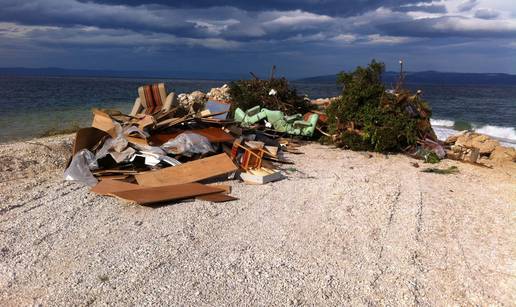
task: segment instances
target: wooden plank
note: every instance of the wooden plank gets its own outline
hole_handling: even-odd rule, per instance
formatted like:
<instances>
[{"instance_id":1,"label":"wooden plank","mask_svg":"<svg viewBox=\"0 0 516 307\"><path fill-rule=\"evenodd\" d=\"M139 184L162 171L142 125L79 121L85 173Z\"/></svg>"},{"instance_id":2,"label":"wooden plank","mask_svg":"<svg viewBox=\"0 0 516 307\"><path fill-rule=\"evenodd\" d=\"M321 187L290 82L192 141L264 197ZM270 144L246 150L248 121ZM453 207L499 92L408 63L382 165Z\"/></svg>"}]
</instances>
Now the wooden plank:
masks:
<instances>
[{"instance_id":1,"label":"wooden plank","mask_svg":"<svg viewBox=\"0 0 516 307\"><path fill-rule=\"evenodd\" d=\"M169 201L191 198L198 196L222 192L224 190L196 183L185 183L187 184L170 185L166 186L137 188L133 190L120 191L109 193L120 198L138 203L138 204L145 205Z\"/></svg>"},{"instance_id":2,"label":"wooden plank","mask_svg":"<svg viewBox=\"0 0 516 307\"><path fill-rule=\"evenodd\" d=\"M143 204L158 202L162 202L168 200L187 198L193 197L200 193L213 193L211 194L197 196L196 198L214 202L219 202L235 200L236 198L227 195L226 187L222 185L220 186L215 185L207 186L200 184L186 184L174 186L165 186L154 188L145 187L135 184L113 179L101 180L97 185L92 188L91 191L100 195L115 196ZM143 199L135 198L134 195L140 195ZM207 190L201 187L212 188ZM180 193L176 193L178 189L181 190ZM150 194L150 199L148 195L143 195L146 193ZM190 189L190 192L184 191Z\"/></svg>"},{"instance_id":3,"label":"wooden plank","mask_svg":"<svg viewBox=\"0 0 516 307\"><path fill-rule=\"evenodd\" d=\"M212 194L205 195L199 196L197 196L196 199L213 202L224 202L238 200L238 198L222 193L216 193Z\"/></svg>"},{"instance_id":4,"label":"wooden plank","mask_svg":"<svg viewBox=\"0 0 516 307\"><path fill-rule=\"evenodd\" d=\"M225 184L211 183L206 185L217 188L223 189L225 194L230 194L231 192L232 187L229 185Z\"/></svg>"},{"instance_id":5,"label":"wooden plank","mask_svg":"<svg viewBox=\"0 0 516 307\"><path fill-rule=\"evenodd\" d=\"M96 179L100 180L124 180L129 178L129 175L107 175L109 176L103 176Z\"/></svg>"},{"instance_id":6,"label":"wooden plank","mask_svg":"<svg viewBox=\"0 0 516 307\"><path fill-rule=\"evenodd\" d=\"M187 130L190 132L196 133L204 136L212 143L217 143L226 142L231 143L235 140L233 136L225 132L221 128L213 127L208 127L210 128ZM157 146L160 146L171 139L175 138L180 134L186 131L182 130L166 133L154 133L150 139L153 144Z\"/></svg>"},{"instance_id":7,"label":"wooden plank","mask_svg":"<svg viewBox=\"0 0 516 307\"><path fill-rule=\"evenodd\" d=\"M116 193L127 191L146 190L150 189L136 184L135 184L113 179L104 179L91 189L91 191L100 195L111 196L117 196ZM221 192L211 194L196 196L196 200L197 199L213 202L223 202L237 200L237 198L228 195L232 187L228 185L211 184L207 186L217 189Z\"/></svg>"},{"instance_id":8,"label":"wooden plank","mask_svg":"<svg viewBox=\"0 0 516 307\"><path fill-rule=\"evenodd\" d=\"M142 189L143 187L139 185L118 180L114 179L103 179L89 191L102 195L111 195L116 192L120 192L122 191Z\"/></svg>"},{"instance_id":9,"label":"wooden plank","mask_svg":"<svg viewBox=\"0 0 516 307\"><path fill-rule=\"evenodd\" d=\"M233 172L238 169L230 158L225 153L201 159L175 166L155 171L146 172L134 175L139 185L150 187L157 187L167 185L174 185L194 182Z\"/></svg>"}]
</instances>

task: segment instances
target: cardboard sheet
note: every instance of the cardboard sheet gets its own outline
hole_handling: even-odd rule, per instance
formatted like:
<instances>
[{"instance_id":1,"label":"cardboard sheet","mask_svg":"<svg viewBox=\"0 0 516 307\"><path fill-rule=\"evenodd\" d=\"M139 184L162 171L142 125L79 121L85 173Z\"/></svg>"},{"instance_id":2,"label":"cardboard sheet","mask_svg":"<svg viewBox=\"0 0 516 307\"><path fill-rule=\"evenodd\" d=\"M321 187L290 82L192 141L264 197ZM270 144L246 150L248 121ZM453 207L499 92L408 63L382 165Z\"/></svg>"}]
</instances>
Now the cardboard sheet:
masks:
<instances>
[{"instance_id":1,"label":"cardboard sheet","mask_svg":"<svg viewBox=\"0 0 516 307\"><path fill-rule=\"evenodd\" d=\"M141 186L156 187L167 185L189 183L198 181L230 173L237 170L237 168L231 159L230 159L225 153L193 161L176 166L154 171L146 172L135 175L137 181Z\"/></svg>"},{"instance_id":2,"label":"cardboard sheet","mask_svg":"<svg viewBox=\"0 0 516 307\"><path fill-rule=\"evenodd\" d=\"M113 122L113 121L109 115L101 111L97 110L93 110L94 118L91 126L107 133L112 137L115 138L116 136L116 127Z\"/></svg>"},{"instance_id":3,"label":"cardboard sheet","mask_svg":"<svg viewBox=\"0 0 516 307\"><path fill-rule=\"evenodd\" d=\"M72 155L75 155L79 151L83 149L87 149L91 151L91 149L105 137L110 136L106 132L92 127L84 128L77 131L72 151Z\"/></svg>"}]
</instances>

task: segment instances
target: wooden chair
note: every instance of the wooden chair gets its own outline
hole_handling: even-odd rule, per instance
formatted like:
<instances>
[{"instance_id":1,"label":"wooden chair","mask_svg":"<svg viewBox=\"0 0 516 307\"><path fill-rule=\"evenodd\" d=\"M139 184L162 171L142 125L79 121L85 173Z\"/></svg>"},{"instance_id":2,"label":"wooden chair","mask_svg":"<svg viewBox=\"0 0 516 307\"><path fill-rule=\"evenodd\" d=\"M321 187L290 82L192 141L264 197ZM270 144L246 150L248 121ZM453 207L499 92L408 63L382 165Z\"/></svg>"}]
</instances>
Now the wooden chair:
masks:
<instances>
[{"instance_id":1,"label":"wooden chair","mask_svg":"<svg viewBox=\"0 0 516 307\"><path fill-rule=\"evenodd\" d=\"M138 91L139 97L135 101L134 105L130 114L131 116L135 116L141 113L151 115L155 114L161 111L165 111L166 112L170 111L173 106L177 106L177 96L174 92L167 94L164 82L159 84L147 85L139 87Z\"/></svg>"}]
</instances>

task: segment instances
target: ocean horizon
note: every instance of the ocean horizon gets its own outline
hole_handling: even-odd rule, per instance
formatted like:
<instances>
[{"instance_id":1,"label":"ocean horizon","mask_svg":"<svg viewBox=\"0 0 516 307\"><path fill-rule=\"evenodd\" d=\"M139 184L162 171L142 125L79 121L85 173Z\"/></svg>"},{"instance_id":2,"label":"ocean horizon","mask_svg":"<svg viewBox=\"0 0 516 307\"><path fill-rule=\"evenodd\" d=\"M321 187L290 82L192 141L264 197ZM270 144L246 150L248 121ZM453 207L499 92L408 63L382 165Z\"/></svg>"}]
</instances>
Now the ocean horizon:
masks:
<instances>
[{"instance_id":1,"label":"ocean horizon","mask_svg":"<svg viewBox=\"0 0 516 307\"><path fill-rule=\"evenodd\" d=\"M5 114L0 119L0 143L10 142L38 137L51 130L61 130L74 126L86 127L92 122L91 108L117 109L127 114L130 110L136 97L138 86L156 82L165 82L168 91L183 93L199 90L205 92L229 82L229 80L198 80L107 77L73 77L21 76L0 76L0 106ZM504 145L516 147L516 85L478 85L406 84L410 90L421 90L423 97L431 106L433 114L431 122L438 137L443 139L461 130L468 129L491 136L501 141ZM309 82L291 81L300 95L306 95L312 99L338 96L342 88L331 82Z\"/></svg>"}]
</instances>

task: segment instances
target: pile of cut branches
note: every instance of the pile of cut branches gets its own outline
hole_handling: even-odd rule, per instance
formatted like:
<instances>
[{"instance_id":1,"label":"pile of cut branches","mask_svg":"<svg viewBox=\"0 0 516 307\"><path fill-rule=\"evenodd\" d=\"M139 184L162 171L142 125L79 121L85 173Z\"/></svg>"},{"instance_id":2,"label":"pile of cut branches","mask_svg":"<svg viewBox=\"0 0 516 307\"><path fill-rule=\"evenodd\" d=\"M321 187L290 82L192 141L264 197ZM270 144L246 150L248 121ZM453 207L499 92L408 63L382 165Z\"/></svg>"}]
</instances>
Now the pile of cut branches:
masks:
<instances>
[{"instance_id":1,"label":"pile of cut branches","mask_svg":"<svg viewBox=\"0 0 516 307\"><path fill-rule=\"evenodd\" d=\"M326 110L328 117L328 127L332 142L338 146L358 150L367 150L381 152L397 152L415 146L419 140L429 139L436 140L435 134L430 124L431 111L427 103L417 94L413 95L407 90L403 89L387 92L381 78L385 68L384 64L373 60L367 68L359 67L354 71L349 73L343 72L338 75L338 83L343 85L342 97L334 101Z\"/></svg>"},{"instance_id":2,"label":"pile of cut branches","mask_svg":"<svg viewBox=\"0 0 516 307\"><path fill-rule=\"evenodd\" d=\"M290 87L287 79L283 78L272 78L269 80L261 80L257 79L249 80L239 80L231 83L229 92L232 99L231 113L234 114L234 109L239 108L243 110L247 110L255 106L272 110L278 110L287 115L291 115L299 113L303 114L309 111L309 105L302 96L298 96L296 90Z\"/></svg>"}]
</instances>

